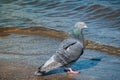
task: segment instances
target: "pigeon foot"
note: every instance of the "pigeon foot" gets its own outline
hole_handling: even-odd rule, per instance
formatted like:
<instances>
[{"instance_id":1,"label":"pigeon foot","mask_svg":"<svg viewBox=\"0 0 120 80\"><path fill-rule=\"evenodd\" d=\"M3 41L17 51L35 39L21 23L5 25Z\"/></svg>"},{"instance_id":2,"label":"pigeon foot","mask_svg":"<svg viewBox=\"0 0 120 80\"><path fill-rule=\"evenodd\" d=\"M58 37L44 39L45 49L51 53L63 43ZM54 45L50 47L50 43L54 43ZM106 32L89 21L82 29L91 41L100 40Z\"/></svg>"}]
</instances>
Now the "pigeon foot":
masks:
<instances>
[{"instance_id":1,"label":"pigeon foot","mask_svg":"<svg viewBox=\"0 0 120 80\"><path fill-rule=\"evenodd\" d=\"M81 72L79 71L75 71L70 68L69 67L69 71L66 72L69 74L79 74Z\"/></svg>"}]
</instances>

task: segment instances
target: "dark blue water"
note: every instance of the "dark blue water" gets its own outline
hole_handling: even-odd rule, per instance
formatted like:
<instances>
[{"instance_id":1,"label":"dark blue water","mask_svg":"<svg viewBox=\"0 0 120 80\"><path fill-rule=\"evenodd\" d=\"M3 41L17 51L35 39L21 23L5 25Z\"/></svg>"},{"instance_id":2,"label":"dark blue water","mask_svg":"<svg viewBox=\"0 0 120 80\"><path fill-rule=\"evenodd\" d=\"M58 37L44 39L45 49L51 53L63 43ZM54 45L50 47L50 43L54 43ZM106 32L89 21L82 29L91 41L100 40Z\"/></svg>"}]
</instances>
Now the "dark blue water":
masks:
<instances>
[{"instance_id":1,"label":"dark blue water","mask_svg":"<svg viewBox=\"0 0 120 80\"><path fill-rule=\"evenodd\" d=\"M56 29L58 30L69 31L73 27L76 22L81 21L85 21L89 28L88 31L85 31L85 37L90 39L96 41L110 45L112 45L120 47L120 0L0 0L0 26L3 27L10 27L17 26L25 28L27 27L44 26L48 28Z\"/></svg>"}]
</instances>

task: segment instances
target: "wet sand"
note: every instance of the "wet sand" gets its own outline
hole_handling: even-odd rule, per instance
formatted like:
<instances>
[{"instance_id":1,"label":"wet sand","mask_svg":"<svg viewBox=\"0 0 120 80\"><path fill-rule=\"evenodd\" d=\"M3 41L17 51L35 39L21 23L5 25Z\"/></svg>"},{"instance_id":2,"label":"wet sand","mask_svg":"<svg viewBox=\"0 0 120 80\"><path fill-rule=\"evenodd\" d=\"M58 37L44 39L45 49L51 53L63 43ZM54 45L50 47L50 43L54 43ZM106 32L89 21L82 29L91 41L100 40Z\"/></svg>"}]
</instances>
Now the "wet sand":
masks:
<instances>
[{"instance_id":1,"label":"wet sand","mask_svg":"<svg viewBox=\"0 0 120 80\"><path fill-rule=\"evenodd\" d=\"M24 63L19 63L19 61L15 61L15 58L14 61L9 60L8 62L8 60L0 61L0 67L1 65L0 70L0 80L77 80L75 79L70 77L66 75L67 76L60 74L59 75L57 74L45 76L34 76L34 71L36 70L35 67L34 67L31 65L27 65Z\"/></svg>"},{"instance_id":2,"label":"wet sand","mask_svg":"<svg viewBox=\"0 0 120 80\"><path fill-rule=\"evenodd\" d=\"M0 61L0 66L1 64L0 71L0 80L32 80L32 79L34 76L33 77L32 73L34 70L35 69L30 66L25 66L25 65L21 63L22 64L18 64L16 61L16 63L10 60L3 60L5 61Z\"/></svg>"}]
</instances>

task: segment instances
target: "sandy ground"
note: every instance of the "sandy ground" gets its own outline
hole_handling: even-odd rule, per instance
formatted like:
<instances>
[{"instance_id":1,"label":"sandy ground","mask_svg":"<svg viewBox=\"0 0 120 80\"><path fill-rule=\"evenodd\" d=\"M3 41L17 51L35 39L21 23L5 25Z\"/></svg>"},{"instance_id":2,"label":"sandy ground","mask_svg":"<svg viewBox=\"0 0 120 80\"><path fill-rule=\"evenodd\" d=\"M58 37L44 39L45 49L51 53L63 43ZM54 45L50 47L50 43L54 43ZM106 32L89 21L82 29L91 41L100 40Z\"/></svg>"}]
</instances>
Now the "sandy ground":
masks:
<instances>
[{"instance_id":1,"label":"sandy ground","mask_svg":"<svg viewBox=\"0 0 120 80\"><path fill-rule=\"evenodd\" d=\"M12 35L1 37L0 38L0 80L104 80L120 80L120 60L120 56L114 55L110 55L106 53L98 51L92 50L85 50L84 54L81 57L72 67L72 68L76 70L80 70L81 73L77 75L68 75L61 69L56 70L52 71L48 74L50 75L42 76L34 76L34 72L36 71L38 67L48 59L49 59L52 54L54 54L61 40L57 38L46 37L37 35L28 35L10 34Z\"/></svg>"},{"instance_id":2,"label":"sandy ground","mask_svg":"<svg viewBox=\"0 0 120 80\"><path fill-rule=\"evenodd\" d=\"M4 61L6 60L0 62L0 64L1 68L0 66L0 80L74 80L76 79L69 77L71 76L63 75L59 75L57 74L45 76L34 76L35 67L28 65L27 65L23 63L19 64L21 63L18 64L17 62L11 61L13 62L9 61Z\"/></svg>"}]
</instances>

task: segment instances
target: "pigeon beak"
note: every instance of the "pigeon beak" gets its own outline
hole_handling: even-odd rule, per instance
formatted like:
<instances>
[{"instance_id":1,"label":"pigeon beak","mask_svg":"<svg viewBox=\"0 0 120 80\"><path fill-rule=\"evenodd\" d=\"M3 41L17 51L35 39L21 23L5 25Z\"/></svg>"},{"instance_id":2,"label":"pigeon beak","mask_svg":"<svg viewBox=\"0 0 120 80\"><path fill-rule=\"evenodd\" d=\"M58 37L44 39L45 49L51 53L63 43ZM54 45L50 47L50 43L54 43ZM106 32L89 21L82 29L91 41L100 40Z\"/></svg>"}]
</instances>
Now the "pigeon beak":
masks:
<instances>
[{"instance_id":1,"label":"pigeon beak","mask_svg":"<svg viewBox=\"0 0 120 80\"><path fill-rule=\"evenodd\" d=\"M84 28L88 28L85 24Z\"/></svg>"}]
</instances>

